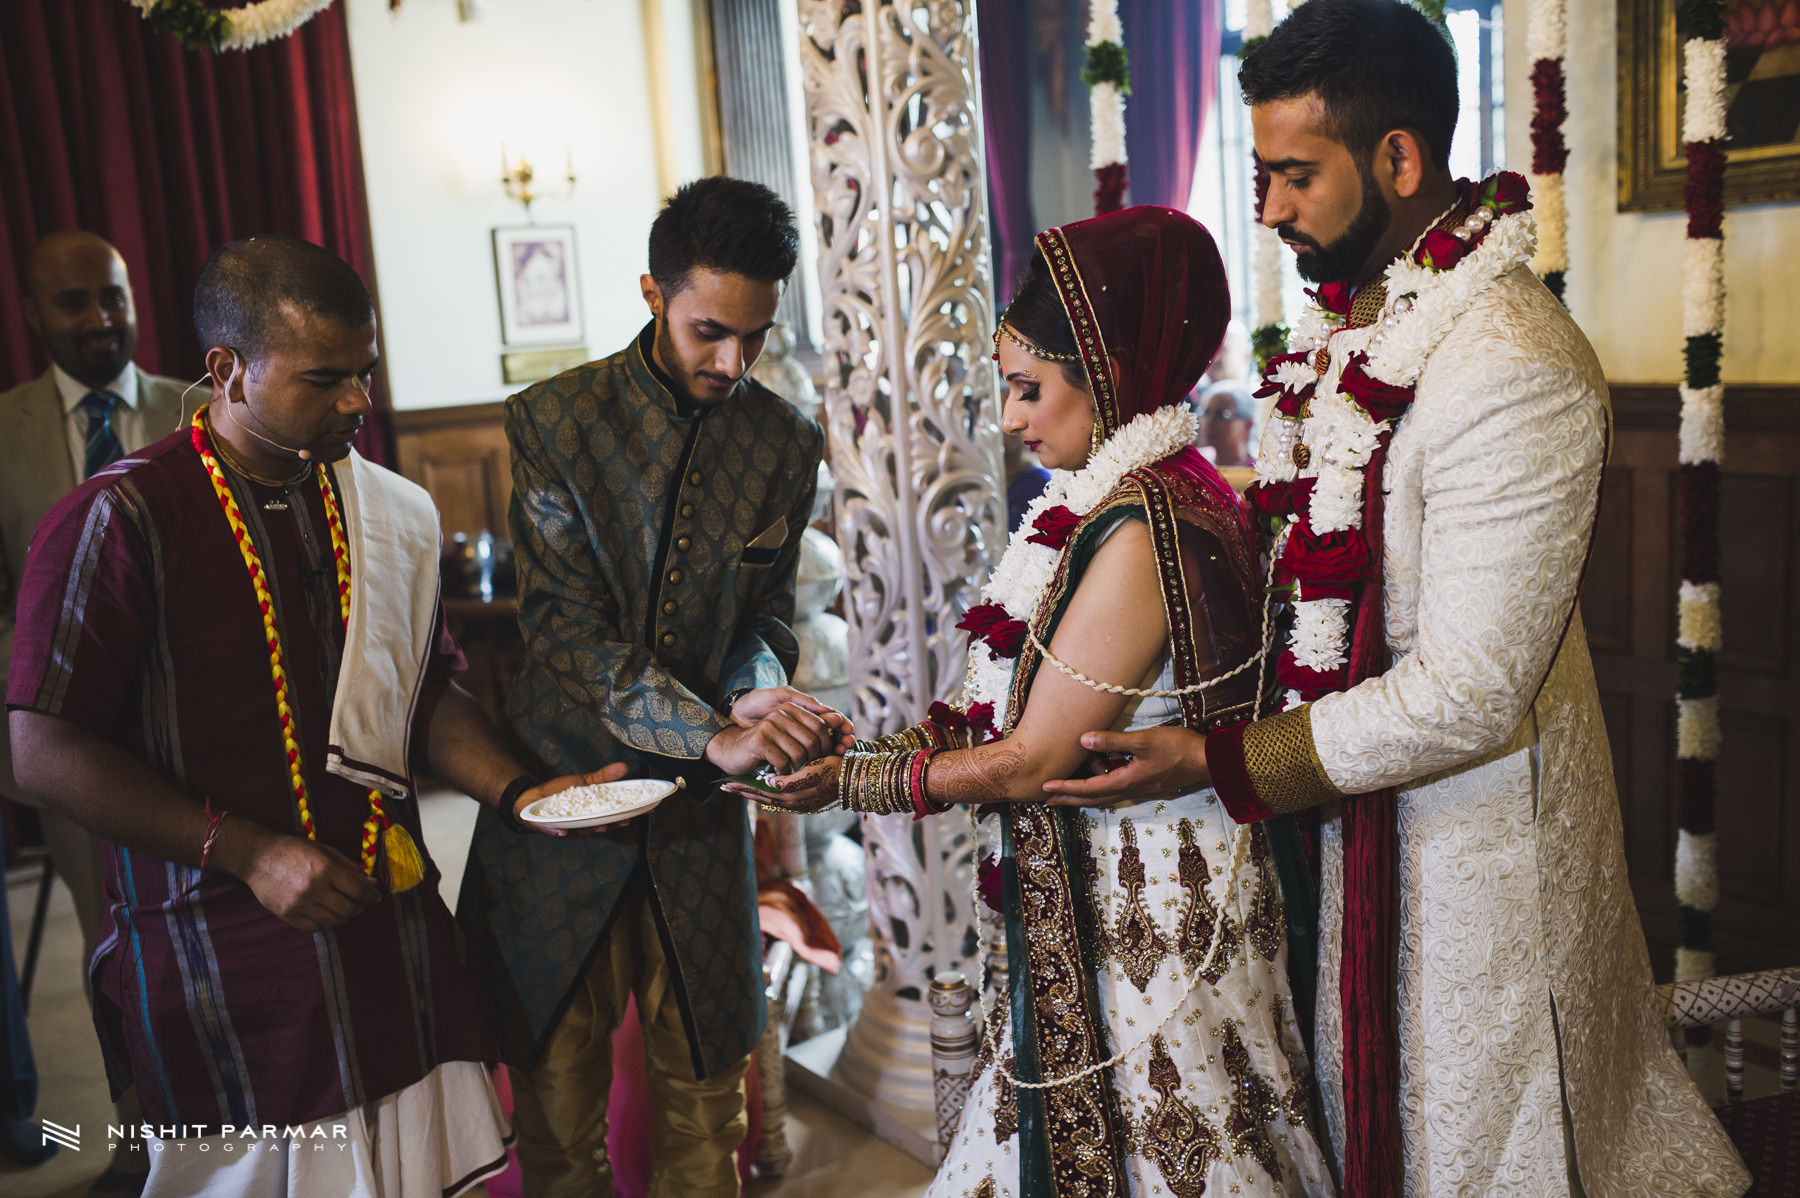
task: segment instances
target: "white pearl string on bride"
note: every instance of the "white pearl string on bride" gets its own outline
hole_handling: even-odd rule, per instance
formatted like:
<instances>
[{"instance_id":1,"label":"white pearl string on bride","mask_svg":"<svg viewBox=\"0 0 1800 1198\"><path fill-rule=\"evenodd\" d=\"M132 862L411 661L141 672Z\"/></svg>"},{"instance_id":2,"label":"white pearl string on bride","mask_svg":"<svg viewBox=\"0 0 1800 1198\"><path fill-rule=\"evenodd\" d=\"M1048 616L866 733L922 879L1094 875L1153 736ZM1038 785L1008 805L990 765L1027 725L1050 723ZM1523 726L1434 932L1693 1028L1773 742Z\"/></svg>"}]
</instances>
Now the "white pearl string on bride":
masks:
<instances>
[{"instance_id":1,"label":"white pearl string on bride","mask_svg":"<svg viewBox=\"0 0 1800 1198\"><path fill-rule=\"evenodd\" d=\"M1292 524L1283 528L1270 555L1266 584L1260 647L1257 653L1226 673L1177 689L1139 689L1098 681L1076 670L1055 656L1029 624L1026 629L1027 638L1047 662L1075 681L1101 692L1131 697L1174 698L1200 693L1226 682L1254 665L1261 666L1271 649L1271 631L1273 608L1269 593L1273 589L1276 564ZM1259 669L1259 697L1263 672Z\"/></svg>"}]
</instances>

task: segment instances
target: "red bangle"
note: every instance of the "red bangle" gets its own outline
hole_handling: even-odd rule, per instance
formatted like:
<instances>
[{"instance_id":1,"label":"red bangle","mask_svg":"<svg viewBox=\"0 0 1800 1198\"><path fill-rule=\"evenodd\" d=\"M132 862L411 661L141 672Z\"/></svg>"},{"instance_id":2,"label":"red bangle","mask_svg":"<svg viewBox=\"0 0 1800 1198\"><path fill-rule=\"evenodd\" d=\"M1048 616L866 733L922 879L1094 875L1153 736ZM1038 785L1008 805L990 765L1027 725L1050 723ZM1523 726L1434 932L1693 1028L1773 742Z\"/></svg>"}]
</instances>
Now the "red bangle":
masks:
<instances>
[{"instance_id":1,"label":"red bangle","mask_svg":"<svg viewBox=\"0 0 1800 1198\"><path fill-rule=\"evenodd\" d=\"M914 814L915 822L929 815L946 811L952 805L930 801L925 790L926 768L931 758L940 750L940 745L914 752L909 767L908 791Z\"/></svg>"}]
</instances>

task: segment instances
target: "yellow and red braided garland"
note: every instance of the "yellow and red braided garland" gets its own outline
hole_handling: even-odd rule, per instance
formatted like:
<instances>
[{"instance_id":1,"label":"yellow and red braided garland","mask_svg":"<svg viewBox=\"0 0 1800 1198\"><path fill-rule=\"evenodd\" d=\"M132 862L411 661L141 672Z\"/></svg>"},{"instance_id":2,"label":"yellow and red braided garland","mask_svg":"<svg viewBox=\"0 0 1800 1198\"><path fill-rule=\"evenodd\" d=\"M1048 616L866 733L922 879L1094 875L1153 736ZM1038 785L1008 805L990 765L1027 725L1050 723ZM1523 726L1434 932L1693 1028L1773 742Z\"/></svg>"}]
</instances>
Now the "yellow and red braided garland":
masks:
<instances>
[{"instance_id":1,"label":"yellow and red braided garland","mask_svg":"<svg viewBox=\"0 0 1800 1198\"><path fill-rule=\"evenodd\" d=\"M293 720L283 652L275 620L273 600L260 559L211 446L203 407L192 418L192 437L244 561L258 601L267 645L290 780L302 826L308 839L317 841ZM389 832L390 861L388 890L397 892L418 884L422 870L417 851L405 829L395 825L385 809L380 790L368 790L370 813L362 828L361 863L364 873L374 879L382 835ZM333 550L342 619L349 623L351 579L347 543L336 501L323 463L315 468ZM410 861L396 861L410 852Z\"/></svg>"}]
</instances>

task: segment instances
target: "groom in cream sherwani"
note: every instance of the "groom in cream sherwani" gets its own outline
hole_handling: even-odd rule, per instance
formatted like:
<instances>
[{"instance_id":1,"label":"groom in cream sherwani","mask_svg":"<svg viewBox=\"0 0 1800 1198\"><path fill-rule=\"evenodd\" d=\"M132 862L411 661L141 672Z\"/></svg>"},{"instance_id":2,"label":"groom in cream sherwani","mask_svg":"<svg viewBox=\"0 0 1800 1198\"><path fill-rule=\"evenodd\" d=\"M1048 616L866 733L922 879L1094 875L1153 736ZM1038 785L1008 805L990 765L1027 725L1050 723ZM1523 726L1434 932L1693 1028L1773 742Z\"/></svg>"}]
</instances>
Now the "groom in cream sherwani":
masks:
<instances>
[{"instance_id":1,"label":"groom in cream sherwani","mask_svg":"<svg viewBox=\"0 0 1800 1198\"><path fill-rule=\"evenodd\" d=\"M1086 736L1089 749L1132 758L1110 774L1046 786L1074 802L1212 783L1231 816L1244 822L1318 807L1322 819L1316 1064L1328 1128L1350 1198L1451 1195L1730 1198L1749 1185L1741 1161L1674 1055L1655 1002L1646 946L1629 889L1609 749L1577 603L1611 426L1605 379L1588 341L1528 266L1533 227L1524 214L1488 247L1468 249L1459 310L1426 356L1363 515L1381 535L1365 594L1387 648L1368 677L1239 728L1202 736L1177 728ZM1436 26L1394 0L1308 0L1245 60L1240 79L1270 183L1263 213L1312 282L1349 284L1348 304L1318 355L1286 366L1288 380L1319 373L1311 405L1330 400L1353 356L1405 321L1411 306L1384 296L1387 271L1433 230L1470 246L1488 227L1446 168L1457 103L1454 55ZM1395 1012L1380 1057L1397 1066L1397 1079L1347 1094L1345 975L1345 938L1363 931L1346 913L1346 812L1370 802L1392 804L1396 960L1381 963L1395 990L1368 1005ZM1289 482L1310 487L1335 451L1297 412L1273 421L1258 457L1268 481L1272 440ZM1371 1120L1392 1138L1368 1137Z\"/></svg>"}]
</instances>

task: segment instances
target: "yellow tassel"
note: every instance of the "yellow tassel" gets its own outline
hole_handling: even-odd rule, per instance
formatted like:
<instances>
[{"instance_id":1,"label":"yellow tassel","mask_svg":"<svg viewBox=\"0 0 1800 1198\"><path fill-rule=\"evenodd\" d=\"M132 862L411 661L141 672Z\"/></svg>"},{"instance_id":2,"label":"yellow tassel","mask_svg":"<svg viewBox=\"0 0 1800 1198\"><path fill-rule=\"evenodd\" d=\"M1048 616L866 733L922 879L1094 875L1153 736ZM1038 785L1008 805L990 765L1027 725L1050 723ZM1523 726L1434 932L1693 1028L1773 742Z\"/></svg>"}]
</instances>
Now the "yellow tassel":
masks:
<instances>
[{"instance_id":1,"label":"yellow tassel","mask_svg":"<svg viewBox=\"0 0 1800 1198\"><path fill-rule=\"evenodd\" d=\"M398 823L390 823L383 833L383 844L387 861L387 888L390 893L399 893L419 885L425 878L424 862L417 846L408 831Z\"/></svg>"}]
</instances>

